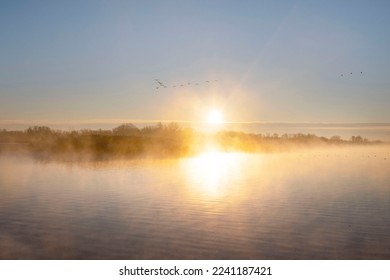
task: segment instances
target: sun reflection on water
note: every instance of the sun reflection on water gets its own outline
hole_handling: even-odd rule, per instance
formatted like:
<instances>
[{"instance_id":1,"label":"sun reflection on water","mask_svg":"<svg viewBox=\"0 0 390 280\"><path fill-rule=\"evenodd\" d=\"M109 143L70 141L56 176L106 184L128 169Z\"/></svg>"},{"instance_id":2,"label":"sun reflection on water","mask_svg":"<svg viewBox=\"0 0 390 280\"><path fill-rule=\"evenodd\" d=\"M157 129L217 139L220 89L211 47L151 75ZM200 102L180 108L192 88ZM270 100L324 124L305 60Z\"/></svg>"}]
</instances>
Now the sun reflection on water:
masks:
<instances>
[{"instance_id":1,"label":"sun reflection on water","mask_svg":"<svg viewBox=\"0 0 390 280\"><path fill-rule=\"evenodd\" d=\"M184 162L184 166L185 172L191 186L192 191L201 195L214 198L226 195L232 185L232 181L238 178L240 173L242 158L243 160L242 154L238 153L227 153L214 150L210 150L199 155Z\"/></svg>"}]
</instances>

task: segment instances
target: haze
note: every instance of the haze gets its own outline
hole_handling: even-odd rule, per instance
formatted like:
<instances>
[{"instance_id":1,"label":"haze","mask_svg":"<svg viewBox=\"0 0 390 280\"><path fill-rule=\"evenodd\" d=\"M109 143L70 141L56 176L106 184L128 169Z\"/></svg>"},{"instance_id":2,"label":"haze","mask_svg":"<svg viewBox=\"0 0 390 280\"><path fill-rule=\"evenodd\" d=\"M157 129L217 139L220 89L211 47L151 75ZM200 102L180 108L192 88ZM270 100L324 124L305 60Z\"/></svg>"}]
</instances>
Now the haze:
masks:
<instances>
[{"instance_id":1,"label":"haze","mask_svg":"<svg viewBox=\"0 0 390 280\"><path fill-rule=\"evenodd\" d=\"M69 1L62 2L41 1L9 1L0 3L0 118L2 126L17 123L35 124L49 122L79 123L86 120L97 123L104 123L108 120L158 120L195 121L204 120L210 110L214 108L223 112L224 121L281 121L387 123L390 118L389 104L390 68L390 19L388 15L390 5L389 1L325 1L321 3L309 1L211 1ZM208 86L172 88L155 91L155 78L167 84L194 82L217 78L219 82Z\"/></svg>"}]
</instances>

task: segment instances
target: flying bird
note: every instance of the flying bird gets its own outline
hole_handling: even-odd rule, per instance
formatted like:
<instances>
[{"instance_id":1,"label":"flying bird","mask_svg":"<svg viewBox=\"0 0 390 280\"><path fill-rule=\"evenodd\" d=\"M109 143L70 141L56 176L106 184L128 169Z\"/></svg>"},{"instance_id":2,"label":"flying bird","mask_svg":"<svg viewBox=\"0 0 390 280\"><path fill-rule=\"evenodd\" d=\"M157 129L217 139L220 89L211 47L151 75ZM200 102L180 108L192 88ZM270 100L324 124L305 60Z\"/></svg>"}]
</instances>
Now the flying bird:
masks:
<instances>
[{"instance_id":1,"label":"flying bird","mask_svg":"<svg viewBox=\"0 0 390 280\"><path fill-rule=\"evenodd\" d=\"M162 82L157 79L153 79L160 85L158 86L165 87L166 87L166 85L162 83Z\"/></svg>"}]
</instances>

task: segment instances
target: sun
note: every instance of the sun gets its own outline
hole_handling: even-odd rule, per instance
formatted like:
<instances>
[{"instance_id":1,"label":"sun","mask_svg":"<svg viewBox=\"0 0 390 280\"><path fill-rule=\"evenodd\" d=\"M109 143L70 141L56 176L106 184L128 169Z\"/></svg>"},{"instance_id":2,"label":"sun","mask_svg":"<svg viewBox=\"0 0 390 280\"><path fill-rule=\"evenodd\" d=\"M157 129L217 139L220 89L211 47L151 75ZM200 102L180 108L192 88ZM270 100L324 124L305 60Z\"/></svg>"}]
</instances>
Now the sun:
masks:
<instances>
[{"instance_id":1,"label":"sun","mask_svg":"<svg viewBox=\"0 0 390 280\"><path fill-rule=\"evenodd\" d=\"M216 125L221 123L223 119L222 114L220 111L216 110L211 110L208 114L208 119L207 117L208 123Z\"/></svg>"}]
</instances>

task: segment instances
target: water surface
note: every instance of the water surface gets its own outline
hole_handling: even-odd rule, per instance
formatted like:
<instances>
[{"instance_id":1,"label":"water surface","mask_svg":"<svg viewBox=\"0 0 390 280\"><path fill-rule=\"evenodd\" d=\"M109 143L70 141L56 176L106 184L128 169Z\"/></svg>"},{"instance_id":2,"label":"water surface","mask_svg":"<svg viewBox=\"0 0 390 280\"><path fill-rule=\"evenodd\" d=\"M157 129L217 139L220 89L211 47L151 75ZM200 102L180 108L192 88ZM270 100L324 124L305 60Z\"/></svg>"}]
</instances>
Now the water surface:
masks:
<instances>
[{"instance_id":1,"label":"water surface","mask_svg":"<svg viewBox=\"0 0 390 280\"><path fill-rule=\"evenodd\" d=\"M0 155L0 259L390 259L390 149L386 147L362 147L356 148L299 151L291 153L259 154L225 153L210 151L195 157L178 159L147 159L73 162L73 161L39 160L25 156Z\"/></svg>"}]
</instances>

